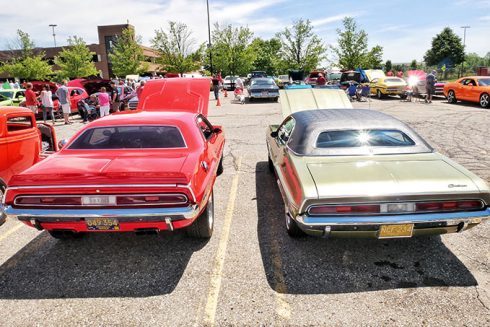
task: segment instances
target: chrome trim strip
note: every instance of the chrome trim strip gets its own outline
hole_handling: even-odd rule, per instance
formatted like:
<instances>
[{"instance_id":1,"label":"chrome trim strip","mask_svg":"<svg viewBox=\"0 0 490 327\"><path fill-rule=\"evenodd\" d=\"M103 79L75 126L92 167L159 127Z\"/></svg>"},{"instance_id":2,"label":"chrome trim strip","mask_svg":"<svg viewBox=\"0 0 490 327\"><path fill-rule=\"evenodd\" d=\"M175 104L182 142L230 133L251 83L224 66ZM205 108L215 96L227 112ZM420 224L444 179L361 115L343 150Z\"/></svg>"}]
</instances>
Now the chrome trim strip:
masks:
<instances>
[{"instance_id":1,"label":"chrome trim strip","mask_svg":"<svg viewBox=\"0 0 490 327\"><path fill-rule=\"evenodd\" d=\"M87 185L53 185L31 186L18 186L8 187L7 190L12 189L12 190L21 189L37 189L64 188L62 189L71 188L105 188L126 187L130 188L139 187L179 187L179 184L104 184L106 185L100 184Z\"/></svg>"},{"instance_id":2,"label":"chrome trim strip","mask_svg":"<svg viewBox=\"0 0 490 327\"><path fill-rule=\"evenodd\" d=\"M419 223L446 222L446 223L457 222L460 220L470 220L474 218L485 219L490 218L490 209L488 208L482 211L455 212L441 213L416 214L408 215L388 215L366 216L350 216L338 217L316 216L301 215L296 217L296 220L301 224L307 226L326 226L347 225L351 226L362 225L402 224Z\"/></svg>"},{"instance_id":3,"label":"chrome trim strip","mask_svg":"<svg viewBox=\"0 0 490 327\"><path fill-rule=\"evenodd\" d=\"M60 220L74 218L94 218L103 217L126 218L156 218L161 216L163 221L165 217L172 217L188 219L192 219L196 218L200 211L198 204L186 207L166 208L143 208L121 209L42 209L21 209L10 206L5 206L5 212L8 217L15 218L22 220L26 220L42 218L59 218Z\"/></svg>"},{"instance_id":4,"label":"chrome trim strip","mask_svg":"<svg viewBox=\"0 0 490 327\"><path fill-rule=\"evenodd\" d=\"M85 194L61 195L39 194L41 195L21 195L17 196L14 200L14 205L18 207L46 207L65 208L88 207L123 207L146 206L177 205L184 204L188 203L188 199L187 195L180 193L157 193L153 194L149 193L144 193L142 194L137 193L133 194L103 194L105 196L116 196L116 203L118 197L141 196L184 196L186 200L185 201L169 203L152 203L130 204L116 204L118 203L112 205L108 204L91 204L69 205L64 204L59 205L53 204L20 204L16 201L21 198L39 198L43 197L58 198L68 198L88 196ZM92 196L97 196L102 194L95 194Z\"/></svg>"}]
</instances>

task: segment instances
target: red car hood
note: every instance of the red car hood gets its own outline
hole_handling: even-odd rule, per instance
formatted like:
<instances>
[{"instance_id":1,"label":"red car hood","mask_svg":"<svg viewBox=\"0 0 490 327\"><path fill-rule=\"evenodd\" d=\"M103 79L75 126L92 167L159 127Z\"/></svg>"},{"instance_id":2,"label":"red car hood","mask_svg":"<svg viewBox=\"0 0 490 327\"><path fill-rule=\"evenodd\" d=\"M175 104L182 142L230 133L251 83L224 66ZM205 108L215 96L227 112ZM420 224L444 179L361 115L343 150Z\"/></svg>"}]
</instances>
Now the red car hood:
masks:
<instances>
[{"instance_id":1,"label":"red car hood","mask_svg":"<svg viewBox=\"0 0 490 327\"><path fill-rule=\"evenodd\" d=\"M200 113L207 117L210 92L210 80L207 78L174 78L168 79L151 80L146 83L138 103L138 110L149 111L176 111L181 112Z\"/></svg>"},{"instance_id":2,"label":"red car hood","mask_svg":"<svg viewBox=\"0 0 490 327\"><path fill-rule=\"evenodd\" d=\"M135 155L127 152L119 155L96 156L92 155L53 155L44 160L20 174L13 177L10 182L10 186L70 185L113 184L188 184L191 176L182 172L182 167L189 154L182 154L171 153L162 157L147 152L143 155Z\"/></svg>"}]
</instances>

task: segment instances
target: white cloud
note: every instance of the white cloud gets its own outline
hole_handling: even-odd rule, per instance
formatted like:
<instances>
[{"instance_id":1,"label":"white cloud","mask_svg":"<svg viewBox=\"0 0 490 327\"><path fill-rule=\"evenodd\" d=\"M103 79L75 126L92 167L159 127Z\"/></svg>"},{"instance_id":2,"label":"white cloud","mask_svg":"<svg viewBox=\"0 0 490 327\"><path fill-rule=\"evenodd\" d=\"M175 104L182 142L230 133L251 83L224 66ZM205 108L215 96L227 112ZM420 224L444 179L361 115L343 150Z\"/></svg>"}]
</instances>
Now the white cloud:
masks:
<instances>
[{"instance_id":1,"label":"white cloud","mask_svg":"<svg viewBox=\"0 0 490 327\"><path fill-rule=\"evenodd\" d=\"M314 20L311 22L313 26L318 27L329 24L341 21L346 17L357 17L361 15L361 13L357 12L354 12L350 13L345 13L327 17L326 18L318 19Z\"/></svg>"}]
</instances>

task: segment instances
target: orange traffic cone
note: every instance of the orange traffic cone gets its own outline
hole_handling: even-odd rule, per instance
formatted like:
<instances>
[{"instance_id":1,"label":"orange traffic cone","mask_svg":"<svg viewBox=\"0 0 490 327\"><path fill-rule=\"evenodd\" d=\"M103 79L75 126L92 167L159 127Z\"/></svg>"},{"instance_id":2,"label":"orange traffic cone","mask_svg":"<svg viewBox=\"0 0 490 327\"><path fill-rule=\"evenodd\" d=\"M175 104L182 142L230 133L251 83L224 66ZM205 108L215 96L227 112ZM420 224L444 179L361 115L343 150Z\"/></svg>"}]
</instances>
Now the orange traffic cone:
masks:
<instances>
[{"instance_id":1,"label":"orange traffic cone","mask_svg":"<svg viewBox=\"0 0 490 327\"><path fill-rule=\"evenodd\" d=\"M221 106L219 97L218 97L216 105L217 107Z\"/></svg>"},{"instance_id":2,"label":"orange traffic cone","mask_svg":"<svg viewBox=\"0 0 490 327\"><path fill-rule=\"evenodd\" d=\"M229 96L227 95L227 91L228 90L224 89L224 97L225 97Z\"/></svg>"}]
</instances>

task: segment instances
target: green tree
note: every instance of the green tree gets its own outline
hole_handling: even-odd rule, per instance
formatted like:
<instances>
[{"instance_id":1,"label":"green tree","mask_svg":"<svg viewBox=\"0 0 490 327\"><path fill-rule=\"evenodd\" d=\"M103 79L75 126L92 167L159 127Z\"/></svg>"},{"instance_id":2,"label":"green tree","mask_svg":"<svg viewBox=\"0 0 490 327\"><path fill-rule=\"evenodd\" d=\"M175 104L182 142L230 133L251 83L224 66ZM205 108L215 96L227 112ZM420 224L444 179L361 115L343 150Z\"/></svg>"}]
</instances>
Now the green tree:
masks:
<instances>
[{"instance_id":1,"label":"green tree","mask_svg":"<svg viewBox=\"0 0 490 327\"><path fill-rule=\"evenodd\" d=\"M34 53L35 44L30 38L29 34L17 29L17 39L14 45L9 47L12 54L12 60L4 64L0 69L0 71L14 77L23 78L29 80L45 80L52 72L50 65L43 59L44 53L42 52Z\"/></svg>"},{"instance_id":2,"label":"green tree","mask_svg":"<svg viewBox=\"0 0 490 327\"><path fill-rule=\"evenodd\" d=\"M313 26L309 20L300 19L300 20L294 22L290 28L286 27L283 31L276 34L281 44L279 55L281 59L289 69L302 69L308 72L318 67L322 60L325 59L325 54L327 49L320 37L313 32Z\"/></svg>"},{"instance_id":3,"label":"green tree","mask_svg":"<svg viewBox=\"0 0 490 327\"><path fill-rule=\"evenodd\" d=\"M453 66L460 64L464 59L464 47L461 41L461 38L455 34L451 28L445 27L443 31L435 36L432 41L432 47L425 53L424 60L428 66L440 65L441 64L446 64L446 66Z\"/></svg>"},{"instance_id":4,"label":"green tree","mask_svg":"<svg viewBox=\"0 0 490 327\"><path fill-rule=\"evenodd\" d=\"M213 57L213 66L216 71L221 70L223 75L238 75L243 76L250 72L253 66L254 61L257 57L251 44L253 34L248 27L233 27L232 25L220 26L217 22L214 26L213 35L212 34L213 45L211 49Z\"/></svg>"},{"instance_id":5,"label":"green tree","mask_svg":"<svg viewBox=\"0 0 490 327\"><path fill-rule=\"evenodd\" d=\"M418 66L416 59L412 60L412 61L410 65L410 69L413 70L417 70Z\"/></svg>"},{"instance_id":6,"label":"green tree","mask_svg":"<svg viewBox=\"0 0 490 327\"><path fill-rule=\"evenodd\" d=\"M337 34L339 35L338 42L338 46L333 48L334 53L337 55L339 66L344 69L354 69L362 66L368 53L368 34L363 30L358 28L357 24L353 17L346 17L343 21L343 30L337 28Z\"/></svg>"},{"instance_id":7,"label":"green tree","mask_svg":"<svg viewBox=\"0 0 490 327\"><path fill-rule=\"evenodd\" d=\"M283 72L281 66L282 62L279 58L279 52L281 48L281 44L278 38L272 38L269 40L265 40L260 38L256 38L251 42L251 47L256 55L256 57L253 63L253 70L265 71L269 75L276 75L281 72Z\"/></svg>"},{"instance_id":8,"label":"green tree","mask_svg":"<svg viewBox=\"0 0 490 327\"><path fill-rule=\"evenodd\" d=\"M54 59L55 64L59 66L60 70L56 73L62 78L77 78L86 77L97 74L98 72L93 62L93 57L95 53L90 51L83 39L77 36L68 37L68 47L64 47L62 51Z\"/></svg>"},{"instance_id":9,"label":"green tree","mask_svg":"<svg viewBox=\"0 0 490 327\"><path fill-rule=\"evenodd\" d=\"M364 60L362 67L366 69L380 69L382 65L383 49L381 46L377 45L378 46L373 47L367 54Z\"/></svg>"},{"instance_id":10,"label":"green tree","mask_svg":"<svg viewBox=\"0 0 490 327\"><path fill-rule=\"evenodd\" d=\"M392 70L392 62L391 60L387 60L385 64L385 72L388 72Z\"/></svg>"},{"instance_id":11,"label":"green tree","mask_svg":"<svg viewBox=\"0 0 490 327\"><path fill-rule=\"evenodd\" d=\"M155 31L155 37L151 40L153 47L159 51L160 55L159 61L166 70L183 74L200 68L201 64L199 59L201 56L197 53L191 51L195 42L192 37L192 33L189 29L186 24L170 21L168 32L161 29ZM198 51L202 51L202 45Z\"/></svg>"},{"instance_id":12,"label":"green tree","mask_svg":"<svg viewBox=\"0 0 490 327\"><path fill-rule=\"evenodd\" d=\"M142 49L139 44L143 42L140 36L135 36L134 31L131 29L127 28L123 30L121 35L117 37L115 42L109 55L109 59L112 65L112 71L117 76L125 76L131 74L141 74L149 70L149 63L144 62L145 58Z\"/></svg>"}]
</instances>

